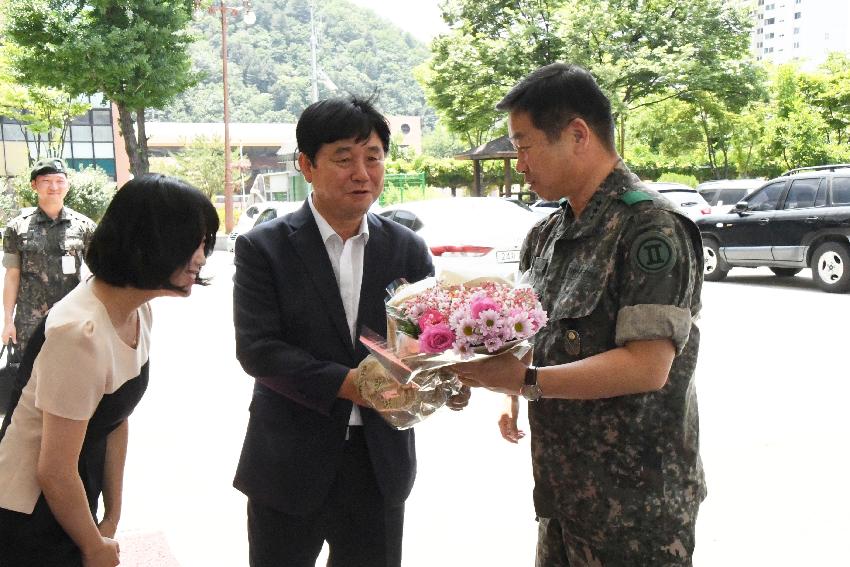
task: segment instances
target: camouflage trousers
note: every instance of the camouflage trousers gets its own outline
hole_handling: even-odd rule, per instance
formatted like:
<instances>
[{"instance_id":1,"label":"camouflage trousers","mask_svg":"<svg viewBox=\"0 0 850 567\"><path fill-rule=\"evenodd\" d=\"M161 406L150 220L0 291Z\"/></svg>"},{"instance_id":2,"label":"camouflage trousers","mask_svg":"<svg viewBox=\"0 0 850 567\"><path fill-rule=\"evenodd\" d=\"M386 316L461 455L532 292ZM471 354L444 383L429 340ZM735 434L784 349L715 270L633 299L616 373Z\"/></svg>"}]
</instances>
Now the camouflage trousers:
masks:
<instances>
[{"instance_id":1,"label":"camouflage trousers","mask_svg":"<svg viewBox=\"0 0 850 567\"><path fill-rule=\"evenodd\" d=\"M565 520L553 518L538 518L538 537L535 567L691 567L695 541L695 530L696 512L688 522L684 524L678 519L656 525L636 527L626 527L614 525L596 526L591 530L583 530L581 526L572 526Z\"/></svg>"}]
</instances>

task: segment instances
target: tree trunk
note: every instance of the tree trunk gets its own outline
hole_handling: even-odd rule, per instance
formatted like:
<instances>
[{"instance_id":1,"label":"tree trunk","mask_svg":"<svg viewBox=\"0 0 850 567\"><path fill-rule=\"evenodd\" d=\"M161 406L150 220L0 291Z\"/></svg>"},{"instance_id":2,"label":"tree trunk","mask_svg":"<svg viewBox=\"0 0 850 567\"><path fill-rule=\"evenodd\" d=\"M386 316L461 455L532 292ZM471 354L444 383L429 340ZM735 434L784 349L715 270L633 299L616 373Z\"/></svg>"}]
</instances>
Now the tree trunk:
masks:
<instances>
[{"instance_id":1,"label":"tree trunk","mask_svg":"<svg viewBox=\"0 0 850 567\"><path fill-rule=\"evenodd\" d=\"M137 175L148 173L150 168L149 161L149 155L147 142L148 138L146 134L145 113L145 108L136 109L137 148L141 170Z\"/></svg>"},{"instance_id":2,"label":"tree trunk","mask_svg":"<svg viewBox=\"0 0 850 567\"><path fill-rule=\"evenodd\" d=\"M147 173L148 169L147 156L147 147L146 140L144 140L144 157L141 156L142 151L137 140L136 132L134 124L133 111L120 104L115 103L119 113L119 122L121 134L124 140L125 149L129 159L130 171L134 177ZM141 127L144 128L144 122Z\"/></svg>"}]
</instances>

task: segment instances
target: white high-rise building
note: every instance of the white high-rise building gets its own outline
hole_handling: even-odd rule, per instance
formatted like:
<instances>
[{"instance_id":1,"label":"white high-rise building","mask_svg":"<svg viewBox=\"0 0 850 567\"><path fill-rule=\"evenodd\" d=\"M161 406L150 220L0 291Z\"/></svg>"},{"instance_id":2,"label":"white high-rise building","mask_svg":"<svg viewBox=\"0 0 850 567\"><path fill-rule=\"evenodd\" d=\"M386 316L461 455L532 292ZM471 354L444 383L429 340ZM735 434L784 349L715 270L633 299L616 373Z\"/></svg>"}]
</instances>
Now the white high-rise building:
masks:
<instances>
[{"instance_id":1,"label":"white high-rise building","mask_svg":"<svg viewBox=\"0 0 850 567\"><path fill-rule=\"evenodd\" d=\"M812 70L822 63L829 52L840 51L850 55L850 0L752 0L753 16L755 20L752 37L752 50L758 60L782 64L796 59L804 69Z\"/></svg>"}]
</instances>

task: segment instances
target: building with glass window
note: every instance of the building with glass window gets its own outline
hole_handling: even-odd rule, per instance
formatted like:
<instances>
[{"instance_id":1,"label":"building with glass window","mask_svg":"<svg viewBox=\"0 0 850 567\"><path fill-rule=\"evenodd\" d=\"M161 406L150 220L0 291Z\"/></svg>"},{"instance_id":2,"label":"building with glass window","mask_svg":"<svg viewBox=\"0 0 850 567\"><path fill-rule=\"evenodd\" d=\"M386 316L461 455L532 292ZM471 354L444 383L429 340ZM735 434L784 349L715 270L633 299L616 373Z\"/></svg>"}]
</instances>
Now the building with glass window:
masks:
<instances>
[{"instance_id":1,"label":"building with glass window","mask_svg":"<svg viewBox=\"0 0 850 567\"><path fill-rule=\"evenodd\" d=\"M752 0L754 24L751 45L752 51L757 60L780 64L797 60L804 69L813 70L823 63L830 52L843 52L850 55L850 6L850 0Z\"/></svg>"},{"instance_id":2,"label":"building with glass window","mask_svg":"<svg viewBox=\"0 0 850 567\"><path fill-rule=\"evenodd\" d=\"M124 148L123 140L118 133L117 112L109 103L100 98L93 98L91 109L84 114L72 120L66 133L62 155L68 166L77 169L94 165L104 170L112 179L122 183L127 179L128 160ZM7 178L28 173L30 157L34 160L47 155L47 137L42 135L40 140L23 125L16 120L0 116L0 175Z\"/></svg>"}]
</instances>

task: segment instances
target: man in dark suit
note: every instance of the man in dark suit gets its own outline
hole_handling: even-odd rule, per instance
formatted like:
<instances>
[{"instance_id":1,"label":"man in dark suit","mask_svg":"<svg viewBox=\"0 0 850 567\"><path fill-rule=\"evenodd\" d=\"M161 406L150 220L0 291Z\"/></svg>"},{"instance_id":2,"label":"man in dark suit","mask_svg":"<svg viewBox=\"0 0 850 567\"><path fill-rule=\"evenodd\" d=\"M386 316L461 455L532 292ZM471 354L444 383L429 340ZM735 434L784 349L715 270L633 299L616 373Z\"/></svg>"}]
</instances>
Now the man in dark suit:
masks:
<instances>
[{"instance_id":1,"label":"man in dark suit","mask_svg":"<svg viewBox=\"0 0 850 567\"><path fill-rule=\"evenodd\" d=\"M382 191L385 159L390 135L386 119L367 101L354 97L320 101L305 109L296 127L300 169L314 189L301 209L240 236L235 247L234 306L237 357L245 371L256 379L250 410L250 420L233 486L248 496L248 530L251 567L288 567L313 566L325 540L330 546L329 566L400 566L404 503L414 483L416 465L413 430L395 431L361 397L356 386L357 366L368 353L356 339L363 326L379 331L386 329L384 302L387 285L401 277L413 282L433 274L433 265L424 241L409 229L367 211Z\"/></svg>"}]
</instances>

